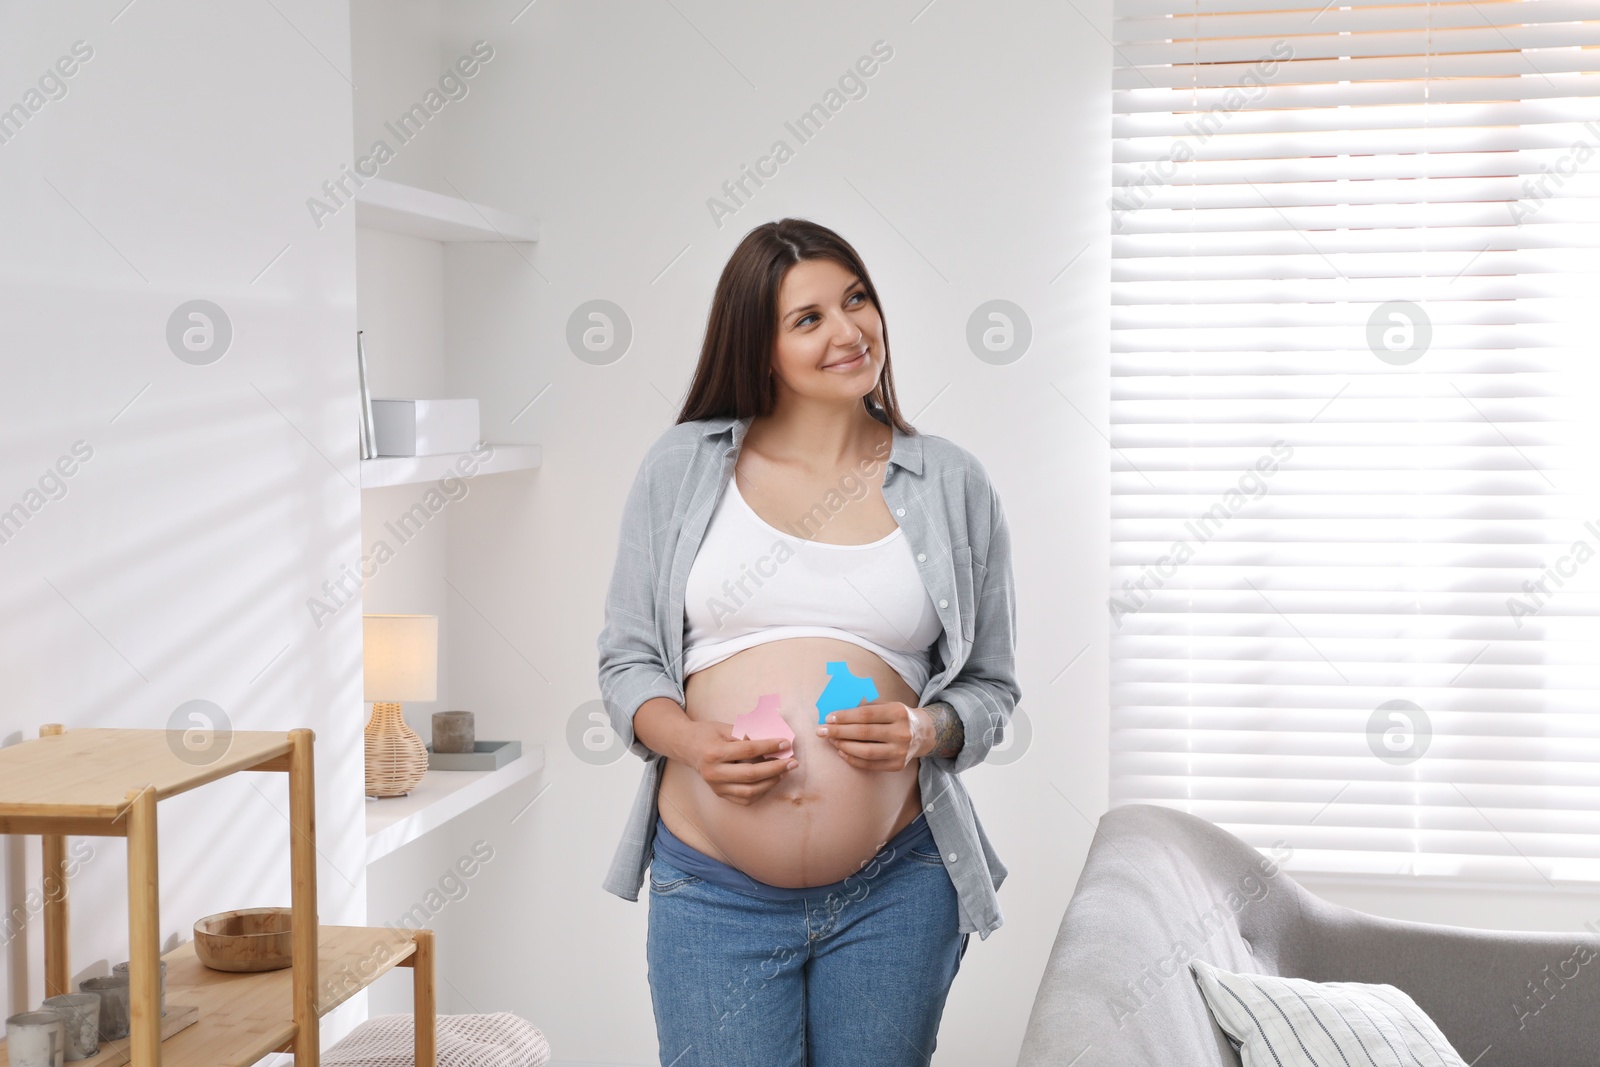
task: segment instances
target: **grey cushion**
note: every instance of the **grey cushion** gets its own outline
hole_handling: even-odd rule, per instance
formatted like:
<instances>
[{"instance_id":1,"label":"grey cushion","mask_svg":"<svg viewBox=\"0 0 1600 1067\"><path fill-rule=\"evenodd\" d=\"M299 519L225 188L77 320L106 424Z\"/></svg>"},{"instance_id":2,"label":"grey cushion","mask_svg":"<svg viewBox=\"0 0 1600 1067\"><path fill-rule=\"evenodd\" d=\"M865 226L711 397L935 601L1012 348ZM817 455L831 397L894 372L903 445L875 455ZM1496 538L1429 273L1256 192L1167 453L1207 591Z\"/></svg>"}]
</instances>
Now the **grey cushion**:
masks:
<instances>
[{"instance_id":1,"label":"grey cushion","mask_svg":"<svg viewBox=\"0 0 1600 1067\"><path fill-rule=\"evenodd\" d=\"M1389 983L1406 992L1474 1067L1591 1067L1600 1061L1600 959L1593 958L1597 943L1585 934L1499 932L1385 919L1332 904L1308 892L1252 847L1202 819L1158 805L1125 805L1104 814L1052 949L1026 1031L1018 1067L1166 1067L1236 1067L1239 1061L1209 1013L1186 965L1191 955L1228 970L1328 981Z\"/></svg>"}]
</instances>

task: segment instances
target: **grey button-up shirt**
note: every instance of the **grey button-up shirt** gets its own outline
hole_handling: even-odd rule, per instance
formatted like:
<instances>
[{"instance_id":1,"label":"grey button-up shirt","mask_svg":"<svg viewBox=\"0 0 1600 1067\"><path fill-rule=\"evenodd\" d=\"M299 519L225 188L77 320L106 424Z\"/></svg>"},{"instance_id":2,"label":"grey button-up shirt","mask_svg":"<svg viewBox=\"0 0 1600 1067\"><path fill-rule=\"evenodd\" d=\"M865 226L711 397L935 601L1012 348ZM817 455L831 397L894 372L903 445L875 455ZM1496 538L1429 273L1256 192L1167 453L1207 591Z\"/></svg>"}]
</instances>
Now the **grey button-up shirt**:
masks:
<instances>
[{"instance_id":1,"label":"grey button-up shirt","mask_svg":"<svg viewBox=\"0 0 1600 1067\"><path fill-rule=\"evenodd\" d=\"M919 697L921 707L939 701L954 708L964 726L964 746L954 758L921 756L918 780L927 821L958 896L959 932L977 932L983 940L1004 921L995 895L1007 873L984 831L958 774L978 764L1000 742L1021 693L1015 670L1015 598L1009 529L998 495L977 457L944 437L895 431L881 492L904 535L943 626L933 672ZM605 604L605 623L598 638L600 690L611 726L645 764L642 780L602 889L635 902L649 867L664 756L646 747L632 732L632 716L645 701L660 696L684 704L683 647L687 577L713 512L734 466L751 419L725 416L677 424L662 434L646 455L625 502L614 569Z\"/></svg>"}]
</instances>

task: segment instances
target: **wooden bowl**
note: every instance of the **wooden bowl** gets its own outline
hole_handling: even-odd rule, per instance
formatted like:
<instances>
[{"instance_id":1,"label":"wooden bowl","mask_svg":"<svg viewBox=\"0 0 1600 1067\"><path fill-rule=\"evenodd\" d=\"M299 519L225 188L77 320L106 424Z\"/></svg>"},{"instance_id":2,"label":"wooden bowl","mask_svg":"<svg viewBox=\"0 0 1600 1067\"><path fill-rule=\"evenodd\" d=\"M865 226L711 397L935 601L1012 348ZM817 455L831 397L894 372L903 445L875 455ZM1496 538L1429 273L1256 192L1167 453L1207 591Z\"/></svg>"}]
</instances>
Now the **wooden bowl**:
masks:
<instances>
[{"instance_id":1,"label":"wooden bowl","mask_svg":"<svg viewBox=\"0 0 1600 1067\"><path fill-rule=\"evenodd\" d=\"M292 965L291 909L269 907L234 910L204 917L194 924L195 952L201 963L211 969L230 972L260 972L286 968Z\"/></svg>"}]
</instances>

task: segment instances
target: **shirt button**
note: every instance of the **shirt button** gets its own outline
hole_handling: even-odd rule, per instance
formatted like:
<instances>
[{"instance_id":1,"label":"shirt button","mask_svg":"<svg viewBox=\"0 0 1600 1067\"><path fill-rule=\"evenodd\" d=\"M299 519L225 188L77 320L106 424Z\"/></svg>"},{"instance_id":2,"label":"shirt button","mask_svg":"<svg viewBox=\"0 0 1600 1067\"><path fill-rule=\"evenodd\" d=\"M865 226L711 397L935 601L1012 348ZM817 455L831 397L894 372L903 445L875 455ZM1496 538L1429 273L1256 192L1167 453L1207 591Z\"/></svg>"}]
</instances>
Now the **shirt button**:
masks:
<instances>
[{"instance_id":1,"label":"shirt button","mask_svg":"<svg viewBox=\"0 0 1600 1067\"><path fill-rule=\"evenodd\" d=\"M953 852L948 854L947 855L947 859L951 862L955 862L957 859L957 854Z\"/></svg>"},{"instance_id":2,"label":"shirt button","mask_svg":"<svg viewBox=\"0 0 1600 1067\"><path fill-rule=\"evenodd\" d=\"M896 516L905 516L905 508L900 508L896 510Z\"/></svg>"},{"instance_id":3,"label":"shirt button","mask_svg":"<svg viewBox=\"0 0 1600 1067\"><path fill-rule=\"evenodd\" d=\"M942 598L939 602L939 608L948 608L948 600Z\"/></svg>"},{"instance_id":4,"label":"shirt button","mask_svg":"<svg viewBox=\"0 0 1600 1067\"><path fill-rule=\"evenodd\" d=\"M925 811L930 812L934 811L934 806L931 802L925 806Z\"/></svg>"},{"instance_id":5,"label":"shirt button","mask_svg":"<svg viewBox=\"0 0 1600 1067\"><path fill-rule=\"evenodd\" d=\"M916 559L917 557L918 562L924 562L926 559L926 553L918 553Z\"/></svg>"}]
</instances>

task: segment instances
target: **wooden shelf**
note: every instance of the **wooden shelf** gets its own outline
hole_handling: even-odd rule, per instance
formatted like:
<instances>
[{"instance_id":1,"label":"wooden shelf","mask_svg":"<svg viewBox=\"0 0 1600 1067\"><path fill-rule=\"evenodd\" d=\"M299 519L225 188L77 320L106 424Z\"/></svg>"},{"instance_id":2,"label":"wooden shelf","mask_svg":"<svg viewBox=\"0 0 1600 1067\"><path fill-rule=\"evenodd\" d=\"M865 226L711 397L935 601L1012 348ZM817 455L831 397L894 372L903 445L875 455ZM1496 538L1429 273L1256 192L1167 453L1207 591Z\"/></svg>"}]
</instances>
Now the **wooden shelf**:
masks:
<instances>
[{"instance_id":1,"label":"wooden shelf","mask_svg":"<svg viewBox=\"0 0 1600 1067\"><path fill-rule=\"evenodd\" d=\"M192 940L162 955L168 966L166 993L169 1016L174 1005L194 1005L200 1010L197 1021L161 1043L163 1067L245 1067L292 1042L297 1032L292 1011L292 968L256 973L231 973L209 969L198 960ZM323 925L318 931L318 1018L322 1017L395 966L409 964L418 948L411 930ZM102 1042L99 1055L75 1063L82 1067L116 1067L127 1062L128 1038L113 1042ZM0 1067L10 1067L4 1042L0 1040Z\"/></svg>"},{"instance_id":2,"label":"wooden shelf","mask_svg":"<svg viewBox=\"0 0 1600 1067\"><path fill-rule=\"evenodd\" d=\"M434 937L431 930L326 926L319 923L316 866L313 730L237 731L214 735L204 752L189 748L187 730L87 728L73 731L53 722L42 726L38 738L0 750L0 833L40 835L45 879L68 881L68 836L119 836L127 839L130 1035L107 1044L83 1067L247 1067L273 1051L293 1052L299 1067L318 1067L321 1017L396 965L412 967L415 1026L414 1060L421 1067L435 1067ZM158 818L159 800L242 770L286 773L289 793L292 967L257 973L215 971L200 964L192 942L160 954ZM45 995L71 992L69 892L63 891L44 902ZM160 1015L160 959L167 960L167 1015ZM7 1043L0 1039L0 1067L10 1067Z\"/></svg>"},{"instance_id":3,"label":"wooden shelf","mask_svg":"<svg viewBox=\"0 0 1600 1067\"><path fill-rule=\"evenodd\" d=\"M51 826L60 827L64 818L115 823L126 813L128 791L153 787L158 801L242 770L286 770L291 741L282 731L235 731L214 737L221 754L198 757L183 746L183 731L137 729L85 728L37 738L21 744L0 748L0 833L40 833L37 829L20 828L24 822L47 817ZM93 832L110 836L123 835L109 825Z\"/></svg>"},{"instance_id":4,"label":"wooden shelf","mask_svg":"<svg viewBox=\"0 0 1600 1067\"><path fill-rule=\"evenodd\" d=\"M539 238L538 220L454 197L406 185L381 178L367 179L356 193L356 225L445 242L486 242L493 241L536 242Z\"/></svg>"},{"instance_id":5,"label":"wooden shelf","mask_svg":"<svg viewBox=\"0 0 1600 1067\"><path fill-rule=\"evenodd\" d=\"M543 745L525 746L522 756L493 771L463 771L429 770L416 788L403 797L368 799L366 808L367 864L374 862L540 771L545 763Z\"/></svg>"},{"instance_id":6,"label":"wooden shelf","mask_svg":"<svg viewBox=\"0 0 1600 1067\"><path fill-rule=\"evenodd\" d=\"M360 461L362 489L434 482L450 474L462 477L456 463L466 457L476 468L470 477L538 468L542 461L542 447L537 445L493 444L493 454L487 461L478 459L474 453L453 453L403 457L380 457Z\"/></svg>"}]
</instances>

